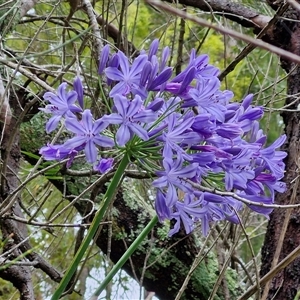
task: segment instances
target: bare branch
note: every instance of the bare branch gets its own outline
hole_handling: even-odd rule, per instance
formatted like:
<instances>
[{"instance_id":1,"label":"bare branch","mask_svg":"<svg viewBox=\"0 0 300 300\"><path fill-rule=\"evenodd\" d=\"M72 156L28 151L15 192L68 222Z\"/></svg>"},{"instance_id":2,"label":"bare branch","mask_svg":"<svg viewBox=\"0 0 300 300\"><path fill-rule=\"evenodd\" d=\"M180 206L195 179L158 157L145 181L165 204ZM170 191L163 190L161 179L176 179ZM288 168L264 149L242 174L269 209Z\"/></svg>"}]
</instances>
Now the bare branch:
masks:
<instances>
[{"instance_id":1,"label":"bare branch","mask_svg":"<svg viewBox=\"0 0 300 300\"><path fill-rule=\"evenodd\" d=\"M243 59L252 51L256 48L254 44L248 44L241 52L226 68L219 76L219 79L222 80L229 73L234 70L234 69L237 65ZM280 8L278 10L274 16L270 21L260 32L257 36L258 39L263 38L263 36L268 33L267 32L275 23L276 22L278 17L280 16L285 12L289 5L285 4Z\"/></svg>"},{"instance_id":2,"label":"bare branch","mask_svg":"<svg viewBox=\"0 0 300 300\"><path fill-rule=\"evenodd\" d=\"M187 182L197 189L204 192L214 193L214 194L227 197L231 197L247 205L251 205L256 206L268 208L286 208L284 209L291 208L295 208L300 207L300 204L278 205L280 204L267 204L260 202L251 201L243 197L237 195L236 193L232 192L223 191L213 188L206 187L195 183L190 180L187 180Z\"/></svg>"},{"instance_id":3,"label":"bare branch","mask_svg":"<svg viewBox=\"0 0 300 300\"><path fill-rule=\"evenodd\" d=\"M213 13L224 16L226 18L236 22L244 27L250 28L261 29L266 26L271 18L268 16L262 15L258 12L237 2L234 2L226 0L179 0L178 3L185 5L190 6L201 9L203 11L209 12L213 9ZM163 0L166 2L174 3L174 0Z\"/></svg>"},{"instance_id":4,"label":"bare branch","mask_svg":"<svg viewBox=\"0 0 300 300\"><path fill-rule=\"evenodd\" d=\"M110 37L115 41L113 42L117 45L119 33L119 29L115 26L112 24L108 24L105 20L100 14L97 18L97 21L100 26L104 26L104 27L107 31L109 37ZM133 54L133 53L138 54L139 52L138 50L132 42L128 41L127 41L130 53ZM121 51L123 49L124 51L124 46L122 43L120 46Z\"/></svg>"},{"instance_id":5,"label":"bare branch","mask_svg":"<svg viewBox=\"0 0 300 300\"><path fill-rule=\"evenodd\" d=\"M27 278L31 278L31 276L30 271L29 271L27 266L14 265L0 271L0 277L11 282L18 289L20 293L20 299L23 300L30 300L35 299L33 290L31 282L32 281Z\"/></svg>"},{"instance_id":6,"label":"bare branch","mask_svg":"<svg viewBox=\"0 0 300 300\"><path fill-rule=\"evenodd\" d=\"M99 27L97 23L95 12L90 1L88 0L83 0L84 9L87 14L88 17L92 26L93 33L95 38L93 39L96 52L97 58L99 58L103 45L102 43L102 39Z\"/></svg>"},{"instance_id":7,"label":"bare branch","mask_svg":"<svg viewBox=\"0 0 300 300\"><path fill-rule=\"evenodd\" d=\"M254 45L258 47L274 53L278 55L287 60L295 62L300 64L300 56L296 55L291 52L287 51L258 39L253 38L249 36L230 29L215 25L209 22L204 19L197 17L175 8L169 6L157 0L146 0L147 3L157 7L170 13L178 16L192 21L199 25L211 28L223 34L225 34L237 39Z\"/></svg>"},{"instance_id":8,"label":"bare branch","mask_svg":"<svg viewBox=\"0 0 300 300\"><path fill-rule=\"evenodd\" d=\"M298 246L287 256L274 268L270 270L267 274L260 279L259 283L261 287L274 278L275 275L277 274L286 267L292 262L299 257L300 251L300 246ZM238 300L244 300L248 299L255 293L257 289L257 285L255 284L244 293Z\"/></svg>"},{"instance_id":9,"label":"bare branch","mask_svg":"<svg viewBox=\"0 0 300 300\"><path fill-rule=\"evenodd\" d=\"M0 258L0 268L3 270L9 267L10 266L14 265L23 266L34 266L38 264L38 262L36 261L22 261L14 260L16 261L7 260L3 258Z\"/></svg>"},{"instance_id":10,"label":"bare branch","mask_svg":"<svg viewBox=\"0 0 300 300\"><path fill-rule=\"evenodd\" d=\"M10 126L9 125L11 121L12 115L11 109L9 103L9 96L4 87L3 81L0 73L0 123L3 123L3 131L2 136L3 135L6 126ZM3 136L2 137L1 139L2 141Z\"/></svg>"},{"instance_id":11,"label":"bare branch","mask_svg":"<svg viewBox=\"0 0 300 300\"><path fill-rule=\"evenodd\" d=\"M35 226L42 227L46 229L56 227L61 227L65 228L69 227L74 228L79 228L84 227L82 228L87 228L91 225L88 223L69 223L71 224L65 223L51 223L45 222L31 221L24 218L19 217L15 215L6 215L2 217L4 218L14 220L19 222L22 223ZM94 213L94 206L93 204L92 210L89 214L82 217L82 219L86 219L87 218ZM90 202L92 205L93 203L93 202L87 199L84 199L84 201ZM101 225L111 223L109 222L101 222Z\"/></svg>"}]
</instances>

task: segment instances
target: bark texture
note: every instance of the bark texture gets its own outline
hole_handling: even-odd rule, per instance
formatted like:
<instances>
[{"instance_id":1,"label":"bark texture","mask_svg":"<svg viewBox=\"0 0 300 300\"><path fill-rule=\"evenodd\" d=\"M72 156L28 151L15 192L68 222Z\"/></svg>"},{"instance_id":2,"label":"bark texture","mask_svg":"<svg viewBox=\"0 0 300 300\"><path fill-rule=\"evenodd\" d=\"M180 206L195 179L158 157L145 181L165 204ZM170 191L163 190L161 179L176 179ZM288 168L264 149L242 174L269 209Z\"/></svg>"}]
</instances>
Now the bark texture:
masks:
<instances>
[{"instance_id":1,"label":"bark texture","mask_svg":"<svg viewBox=\"0 0 300 300\"><path fill-rule=\"evenodd\" d=\"M245 27L249 28L260 29L265 26L270 19L269 17L262 15L258 12L244 5L237 2L225 0L179 0L178 3L188 6L194 7L206 12L212 12L215 14L221 15ZM174 3L174 0L163 0L166 2Z\"/></svg>"},{"instance_id":2,"label":"bark texture","mask_svg":"<svg viewBox=\"0 0 300 300\"><path fill-rule=\"evenodd\" d=\"M292 202L299 203L299 185L298 180L294 180L299 176L300 132L300 116L297 110L299 103L297 94L300 92L300 68L294 64L282 60L282 66L286 71L290 73L287 84L287 92L289 96L286 101L286 105L295 102L288 109L295 109L295 112L287 111L283 112L282 115L285 125L285 130L287 139L283 149L289 153L286 159L286 174L284 180L288 186L286 194L277 194L276 199L276 204L288 204ZM290 210L290 215L287 215L286 210L274 210L270 217L264 245L262 251L262 261L261 276L265 275L271 268L276 251L280 253L278 262L282 260L300 244L300 208ZM300 55L300 24L295 20L299 20L300 14L291 8L284 13L285 20L279 20L273 29L272 38L272 42L278 46L295 54ZM270 284L266 299L281 299L290 300L294 299L300 287L300 258L298 258L274 278ZM289 218L286 233L283 226L285 218ZM280 252L276 249L280 246L280 239L283 239L282 248Z\"/></svg>"},{"instance_id":3,"label":"bark texture","mask_svg":"<svg viewBox=\"0 0 300 300\"><path fill-rule=\"evenodd\" d=\"M23 217L19 204L20 200L18 196L13 203L11 201L7 202L6 200L10 193L18 187L19 183L17 176L19 168L20 158L21 158L19 140L19 131L15 131L17 119L15 117L10 120L10 124L5 124L5 120L3 120L3 138L1 144L1 156L2 160L1 167L1 181L0 204L5 204L4 207L11 206L8 210L8 213L14 214ZM23 253L18 244L28 236L26 225L2 218L0 218L0 227L4 244L2 251L3 256L10 260L16 259ZM25 300L30 300L34 299L34 295L30 268L27 266L11 266L0 271L0 275L3 279L8 280L20 291L20 299ZM11 109L15 112L18 116L21 112L19 105L21 101L17 94L13 94L10 98ZM10 139L14 137L12 141Z\"/></svg>"}]
</instances>

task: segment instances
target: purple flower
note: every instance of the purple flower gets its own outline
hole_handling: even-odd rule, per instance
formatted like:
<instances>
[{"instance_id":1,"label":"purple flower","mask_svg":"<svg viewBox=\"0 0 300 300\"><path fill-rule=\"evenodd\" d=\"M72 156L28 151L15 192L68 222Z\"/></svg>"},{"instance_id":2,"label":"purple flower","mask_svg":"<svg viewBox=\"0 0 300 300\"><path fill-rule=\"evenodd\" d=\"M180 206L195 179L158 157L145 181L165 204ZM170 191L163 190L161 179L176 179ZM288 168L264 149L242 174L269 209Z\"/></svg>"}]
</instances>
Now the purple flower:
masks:
<instances>
[{"instance_id":1,"label":"purple flower","mask_svg":"<svg viewBox=\"0 0 300 300\"><path fill-rule=\"evenodd\" d=\"M173 82L179 82L183 80L183 78L189 70L191 68L195 68L195 79L199 80L206 79L204 80L211 79L219 74L219 69L213 66L208 64L209 58L207 54L197 56L196 50L192 49L190 56L190 60L188 65L186 69L175 77L172 81Z\"/></svg>"},{"instance_id":2,"label":"purple flower","mask_svg":"<svg viewBox=\"0 0 300 300\"><path fill-rule=\"evenodd\" d=\"M230 208L220 207L224 204L222 204L211 202L206 201L205 197L213 198L213 195L207 195L201 192L196 192L196 194L188 193L184 196L184 202L178 201L174 204L173 212L170 216L170 220L172 217L176 222L173 228L169 231L169 236L171 236L179 231L180 227L180 222L182 222L184 226L186 233L189 234L194 228L196 222L201 221L203 235L207 235L209 228L209 222L214 221L221 220L232 217L234 221L232 210ZM225 203L225 198L221 200ZM217 196L217 197L224 198L224 197Z\"/></svg>"},{"instance_id":3,"label":"purple flower","mask_svg":"<svg viewBox=\"0 0 300 300\"><path fill-rule=\"evenodd\" d=\"M160 72L164 70L166 66L168 58L169 58L170 54L170 49L169 47L165 47L162 52L161 58L159 66L159 70Z\"/></svg>"},{"instance_id":4,"label":"purple flower","mask_svg":"<svg viewBox=\"0 0 300 300\"><path fill-rule=\"evenodd\" d=\"M157 75L158 67L158 63L156 67L157 68L153 67L152 71L149 75L148 79L147 90L149 90L153 91L161 89L161 88L167 81L172 75L172 69L170 68L169 67L164 69L161 73ZM163 89L167 90L166 88Z\"/></svg>"},{"instance_id":5,"label":"purple flower","mask_svg":"<svg viewBox=\"0 0 300 300\"><path fill-rule=\"evenodd\" d=\"M174 206L174 211L170 217L176 220L173 229L170 230L169 235L170 237L176 233L180 230L180 223L182 222L184 226L186 234L189 234L194 228L195 220L200 219L204 217L206 213L206 209L201 207L203 201L203 197L195 200L195 196L191 193L184 195L184 202L177 201Z\"/></svg>"},{"instance_id":6,"label":"purple flower","mask_svg":"<svg viewBox=\"0 0 300 300\"><path fill-rule=\"evenodd\" d=\"M49 120L46 125L46 132L49 133L55 130L61 118L65 116L70 113L82 112L82 110L74 104L78 96L76 91L72 91L68 92L65 91L67 83L62 83L57 90L57 95L51 92L47 92L43 95L45 100L51 102L44 108L40 108L40 110L49 113L54 114Z\"/></svg>"},{"instance_id":7,"label":"purple flower","mask_svg":"<svg viewBox=\"0 0 300 300\"><path fill-rule=\"evenodd\" d=\"M167 132L163 132L161 136L157 138L158 141L162 141L164 143L163 154L164 157L173 157L173 150L181 155L186 159L192 158L184 152L184 149L180 146L184 145L188 145L187 146L198 143L201 139L199 135L191 130L190 129L194 122L194 118L187 118L184 120L179 120L174 113L165 118L168 125L168 129Z\"/></svg>"},{"instance_id":8,"label":"purple flower","mask_svg":"<svg viewBox=\"0 0 300 300\"><path fill-rule=\"evenodd\" d=\"M116 68L118 69L119 65L119 57L117 53L114 53L108 61L107 66L107 67ZM106 76L107 85L110 86L112 86L113 80L112 80Z\"/></svg>"},{"instance_id":9,"label":"purple flower","mask_svg":"<svg viewBox=\"0 0 300 300\"><path fill-rule=\"evenodd\" d=\"M268 147L261 150L260 151L260 156L263 160L268 170L270 170L274 176L278 179L281 179L284 175L284 169L285 165L282 160L286 157L287 153L282 151L276 151L276 149L283 145L286 139L286 135L282 135L282 136L278 138L275 142Z\"/></svg>"},{"instance_id":10,"label":"purple flower","mask_svg":"<svg viewBox=\"0 0 300 300\"><path fill-rule=\"evenodd\" d=\"M162 193L160 189L157 189L155 205L155 209L158 216L160 222L162 222L166 219L170 219L170 210L166 203L166 198L165 193Z\"/></svg>"},{"instance_id":11,"label":"purple flower","mask_svg":"<svg viewBox=\"0 0 300 300\"><path fill-rule=\"evenodd\" d=\"M145 86L147 85L147 82L151 76L152 71L153 71L152 65L148 60L144 65L143 69L140 76L140 82L139 84L144 87Z\"/></svg>"},{"instance_id":12,"label":"purple flower","mask_svg":"<svg viewBox=\"0 0 300 300\"><path fill-rule=\"evenodd\" d=\"M152 56L156 55L157 51L158 51L159 41L158 39L154 39L151 44L149 48L148 55L148 60L151 61Z\"/></svg>"},{"instance_id":13,"label":"purple flower","mask_svg":"<svg viewBox=\"0 0 300 300\"><path fill-rule=\"evenodd\" d=\"M117 95L126 95L132 92L146 98L145 89L140 86L140 79L141 75L140 74L144 66L147 61L147 55L139 55L134 61L131 67L130 66L128 59L123 52L119 51L118 53L120 70L115 67L109 67L105 69L105 73L108 78L114 81L118 82L112 89L110 92L110 97L113 97Z\"/></svg>"},{"instance_id":14,"label":"purple flower","mask_svg":"<svg viewBox=\"0 0 300 300\"><path fill-rule=\"evenodd\" d=\"M166 84L165 90L177 95L185 96L190 88L192 88L188 85L194 80L196 71L195 67L191 67L185 74L185 75L183 78L182 82L173 82Z\"/></svg>"},{"instance_id":15,"label":"purple flower","mask_svg":"<svg viewBox=\"0 0 300 300\"><path fill-rule=\"evenodd\" d=\"M225 189L229 191L233 189L233 188L237 188L242 190L247 188L247 184L248 180L252 180L255 176L255 174L251 167L251 160L253 156L253 151L247 147L243 149L236 149L239 150L238 154L230 158L232 159L223 160L219 165L225 172ZM227 149L230 151L235 149Z\"/></svg>"},{"instance_id":16,"label":"purple flower","mask_svg":"<svg viewBox=\"0 0 300 300\"><path fill-rule=\"evenodd\" d=\"M94 122L92 116L91 111L88 109L83 112L82 117L82 121L80 122L73 118L66 118L65 125L68 130L76 134L76 136L70 139L65 142L64 147L71 149L73 149L77 147L84 146L87 161L90 163L94 163L97 159L97 150L96 145L104 147L111 147L115 144L112 139L107 137L99 134L108 126L108 123L103 121L102 119L99 119Z\"/></svg>"},{"instance_id":17,"label":"purple flower","mask_svg":"<svg viewBox=\"0 0 300 300\"><path fill-rule=\"evenodd\" d=\"M226 106L228 110L225 115L226 115L226 122L231 123L238 123L241 128L245 133L251 131L253 127L254 125L255 127L255 121L261 119L263 115L263 108L261 107L254 107L250 105L253 99L253 95L251 94L244 98L243 102L238 106L234 103L227 104Z\"/></svg>"},{"instance_id":18,"label":"purple flower","mask_svg":"<svg viewBox=\"0 0 300 300\"><path fill-rule=\"evenodd\" d=\"M243 100L241 105L243 106L244 110L247 110L248 106L249 107L253 100L253 96L255 95L252 94L250 94L246 96Z\"/></svg>"},{"instance_id":19,"label":"purple flower","mask_svg":"<svg viewBox=\"0 0 300 300\"><path fill-rule=\"evenodd\" d=\"M43 157L44 160L61 160L66 158L69 157L69 159L66 165L68 169L71 165L75 156L77 155L78 151L82 151L82 147L78 147L75 149L71 149L67 148L63 145L54 145L48 144L48 145L41 148L39 152Z\"/></svg>"},{"instance_id":20,"label":"purple flower","mask_svg":"<svg viewBox=\"0 0 300 300\"><path fill-rule=\"evenodd\" d=\"M104 173L105 173L112 169L113 164L114 160L113 158L101 158L98 164L93 167L94 170L99 172L103 174Z\"/></svg>"},{"instance_id":21,"label":"purple flower","mask_svg":"<svg viewBox=\"0 0 300 300\"><path fill-rule=\"evenodd\" d=\"M219 90L220 85L220 81L215 77L208 80L202 79L197 81L196 88L190 89L189 94L190 98L185 101L182 107L198 106L199 113L209 113L213 116L215 116L216 120L220 122L224 122L225 118L226 107L221 103L218 102L217 99L213 99L214 94Z\"/></svg>"},{"instance_id":22,"label":"purple flower","mask_svg":"<svg viewBox=\"0 0 300 300\"><path fill-rule=\"evenodd\" d=\"M72 149L64 147L63 145L53 145L49 144L46 146L44 146L40 149L39 154L41 154L43 156L44 160L61 160L67 157L72 151Z\"/></svg>"},{"instance_id":23,"label":"purple flower","mask_svg":"<svg viewBox=\"0 0 300 300\"><path fill-rule=\"evenodd\" d=\"M196 174L198 165L197 163L193 163L183 167L183 160L179 155L175 161L169 158L165 158L163 161L164 171L156 171L159 178L153 181L152 185L157 188L162 189L167 188L166 201L166 205L169 207L173 205L178 199L176 188L178 188L184 192L191 192L192 190L190 185L182 179L189 179L193 178Z\"/></svg>"},{"instance_id":24,"label":"purple flower","mask_svg":"<svg viewBox=\"0 0 300 300\"><path fill-rule=\"evenodd\" d=\"M252 180L247 183L247 189L245 189L245 193L249 195L262 195L266 194L266 188L269 190L269 194L274 201L275 191L282 193L285 192L286 188L286 184L284 182L278 181L278 180L274 175L266 173L261 173L259 172L263 170L260 166L259 168L256 169L256 177Z\"/></svg>"},{"instance_id":25,"label":"purple flower","mask_svg":"<svg viewBox=\"0 0 300 300\"><path fill-rule=\"evenodd\" d=\"M223 123L216 129L216 133L222 137L229 139L233 139L240 136L244 133L242 129L239 124L231 123Z\"/></svg>"},{"instance_id":26,"label":"purple flower","mask_svg":"<svg viewBox=\"0 0 300 300\"><path fill-rule=\"evenodd\" d=\"M78 102L81 108L83 109L84 105L83 100L84 95L83 92L83 88L81 79L78 77L76 77L73 83L73 87L76 92L78 96Z\"/></svg>"},{"instance_id":27,"label":"purple flower","mask_svg":"<svg viewBox=\"0 0 300 300\"><path fill-rule=\"evenodd\" d=\"M199 134L202 138L204 140L212 136L215 132L216 127L216 123L215 119L211 115L206 113L203 113L198 115L194 118L194 122L191 127L192 129L193 130Z\"/></svg>"},{"instance_id":28,"label":"purple flower","mask_svg":"<svg viewBox=\"0 0 300 300\"><path fill-rule=\"evenodd\" d=\"M128 101L127 98L119 95L115 95L114 100L115 107L119 113L113 113L109 115L105 115L102 119L110 124L121 124L116 134L116 140L119 146L124 146L133 136L135 134L145 141L149 139L146 129L142 127L141 123L147 123L155 121L157 118L157 114L150 109L144 109L142 100L140 96L136 95L132 101Z\"/></svg>"},{"instance_id":29,"label":"purple flower","mask_svg":"<svg viewBox=\"0 0 300 300\"><path fill-rule=\"evenodd\" d=\"M237 195L246 199L253 202L257 202L258 205L249 205L250 208L254 211L264 215L268 218L269 218L269 214L273 211L273 208L264 207L258 204L266 204L270 205L273 204L273 200L271 197L258 195L246 195L243 193L237 193Z\"/></svg>"},{"instance_id":30,"label":"purple flower","mask_svg":"<svg viewBox=\"0 0 300 300\"><path fill-rule=\"evenodd\" d=\"M155 112L161 109L164 103L164 99L162 98L156 98L145 108L148 109L149 109Z\"/></svg>"},{"instance_id":31,"label":"purple flower","mask_svg":"<svg viewBox=\"0 0 300 300\"><path fill-rule=\"evenodd\" d=\"M264 112L262 107L249 107L239 118L238 116L238 121L240 124L240 125L244 132L249 132L252 128L254 125L254 121L259 120L262 118Z\"/></svg>"},{"instance_id":32,"label":"purple flower","mask_svg":"<svg viewBox=\"0 0 300 300\"><path fill-rule=\"evenodd\" d=\"M107 64L109 56L110 48L108 44L104 46L101 52L100 58L99 61L98 73L100 76L103 72Z\"/></svg>"}]
</instances>

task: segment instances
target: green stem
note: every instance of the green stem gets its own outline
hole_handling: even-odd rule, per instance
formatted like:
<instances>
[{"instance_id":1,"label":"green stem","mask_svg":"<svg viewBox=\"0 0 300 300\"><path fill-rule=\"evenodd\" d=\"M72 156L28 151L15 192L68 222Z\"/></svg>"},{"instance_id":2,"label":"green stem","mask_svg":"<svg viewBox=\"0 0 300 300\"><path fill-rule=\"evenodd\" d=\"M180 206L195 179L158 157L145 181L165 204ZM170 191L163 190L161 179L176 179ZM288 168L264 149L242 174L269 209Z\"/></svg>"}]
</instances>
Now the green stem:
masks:
<instances>
[{"instance_id":1,"label":"green stem","mask_svg":"<svg viewBox=\"0 0 300 300\"><path fill-rule=\"evenodd\" d=\"M95 216L93 220L85 238L77 252L71 264L67 270L58 287L50 300L58 300L64 291L67 286L73 275L76 271L84 255L88 248L91 241L95 235L99 226L100 222L101 222L117 188L123 175L126 168L129 162L129 156L125 154L118 167L107 190L101 203L102 204Z\"/></svg>"},{"instance_id":2,"label":"green stem","mask_svg":"<svg viewBox=\"0 0 300 300\"><path fill-rule=\"evenodd\" d=\"M107 276L105 278L101 284L94 293L93 296L99 296L115 275L122 267L128 259L142 242L148 234L151 231L158 221L158 217L156 215L143 230L119 260L114 266Z\"/></svg>"}]
</instances>

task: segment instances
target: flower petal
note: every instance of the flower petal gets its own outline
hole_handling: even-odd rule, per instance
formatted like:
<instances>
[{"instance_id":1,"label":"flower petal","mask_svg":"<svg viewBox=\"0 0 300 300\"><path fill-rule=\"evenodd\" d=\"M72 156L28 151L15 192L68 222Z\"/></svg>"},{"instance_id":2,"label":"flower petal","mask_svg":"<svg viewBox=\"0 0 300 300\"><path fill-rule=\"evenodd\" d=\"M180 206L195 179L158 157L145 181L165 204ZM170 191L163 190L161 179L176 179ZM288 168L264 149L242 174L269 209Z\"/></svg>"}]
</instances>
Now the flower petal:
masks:
<instances>
[{"instance_id":1,"label":"flower petal","mask_svg":"<svg viewBox=\"0 0 300 300\"><path fill-rule=\"evenodd\" d=\"M96 162L97 158L97 149L94 143L90 140L86 143L85 147L85 151L87 162L92 163Z\"/></svg>"},{"instance_id":2,"label":"flower petal","mask_svg":"<svg viewBox=\"0 0 300 300\"><path fill-rule=\"evenodd\" d=\"M148 133L147 132L144 128L137 124L130 124L132 125L128 125L131 131L132 131L143 140L145 141L149 139Z\"/></svg>"},{"instance_id":3,"label":"flower petal","mask_svg":"<svg viewBox=\"0 0 300 300\"><path fill-rule=\"evenodd\" d=\"M81 123L80 123L74 118L66 118L65 122L65 126L67 129L68 130L74 133L81 135L85 134L86 132L83 127Z\"/></svg>"},{"instance_id":4,"label":"flower petal","mask_svg":"<svg viewBox=\"0 0 300 300\"><path fill-rule=\"evenodd\" d=\"M118 130L116 134L116 140L119 146L123 146L130 140L131 136L130 132L129 127L123 124L122 124Z\"/></svg>"},{"instance_id":5,"label":"flower petal","mask_svg":"<svg viewBox=\"0 0 300 300\"><path fill-rule=\"evenodd\" d=\"M46 132L49 133L56 129L57 126L61 118L61 116L59 115L54 115L54 116L50 118L48 122L46 124Z\"/></svg>"}]
</instances>

